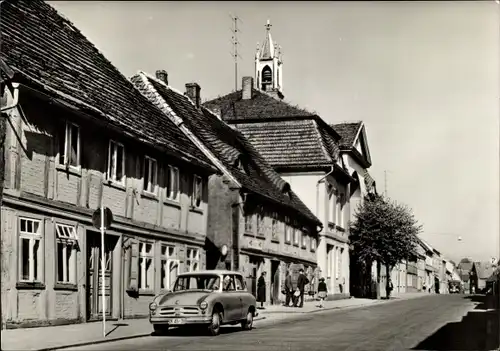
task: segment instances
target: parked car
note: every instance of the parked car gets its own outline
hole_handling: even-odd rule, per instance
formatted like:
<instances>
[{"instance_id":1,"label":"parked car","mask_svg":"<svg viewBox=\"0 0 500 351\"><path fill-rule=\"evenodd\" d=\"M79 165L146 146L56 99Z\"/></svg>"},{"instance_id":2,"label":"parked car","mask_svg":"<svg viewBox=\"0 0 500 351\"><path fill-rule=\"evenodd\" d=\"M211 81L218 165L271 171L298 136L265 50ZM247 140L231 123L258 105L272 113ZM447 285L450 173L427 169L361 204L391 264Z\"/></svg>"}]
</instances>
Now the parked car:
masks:
<instances>
[{"instance_id":1,"label":"parked car","mask_svg":"<svg viewBox=\"0 0 500 351\"><path fill-rule=\"evenodd\" d=\"M462 285L461 281L455 280L453 280L448 282L449 286L449 293L451 294L455 293L459 294L463 292Z\"/></svg>"},{"instance_id":2,"label":"parked car","mask_svg":"<svg viewBox=\"0 0 500 351\"><path fill-rule=\"evenodd\" d=\"M247 289L243 276L239 272L216 270L184 273L179 274L171 291L157 295L149 305L150 312L149 317L155 333L166 333L169 327L190 326L206 326L210 334L214 336L219 334L221 325L228 324L234 325L240 323L244 331L252 328L254 319L258 314L256 310L256 299Z\"/></svg>"}]
</instances>

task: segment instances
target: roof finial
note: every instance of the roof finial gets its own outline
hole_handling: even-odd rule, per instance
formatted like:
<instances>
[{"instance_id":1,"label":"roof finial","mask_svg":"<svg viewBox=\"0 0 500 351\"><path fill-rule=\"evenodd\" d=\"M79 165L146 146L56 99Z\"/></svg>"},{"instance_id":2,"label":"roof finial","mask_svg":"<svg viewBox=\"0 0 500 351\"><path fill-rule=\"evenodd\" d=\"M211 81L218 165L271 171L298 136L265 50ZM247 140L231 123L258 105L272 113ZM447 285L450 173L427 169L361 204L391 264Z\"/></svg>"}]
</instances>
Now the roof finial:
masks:
<instances>
[{"instance_id":1,"label":"roof finial","mask_svg":"<svg viewBox=\"0 0 500 351\"><path fill-rule=\"evenodd\" d=\"M267 22L266 26L265 26L268 32L269 30L270 32L270 28L273 26L270 24L270 20L268 18Z\"/></svg>"}]
</instances>

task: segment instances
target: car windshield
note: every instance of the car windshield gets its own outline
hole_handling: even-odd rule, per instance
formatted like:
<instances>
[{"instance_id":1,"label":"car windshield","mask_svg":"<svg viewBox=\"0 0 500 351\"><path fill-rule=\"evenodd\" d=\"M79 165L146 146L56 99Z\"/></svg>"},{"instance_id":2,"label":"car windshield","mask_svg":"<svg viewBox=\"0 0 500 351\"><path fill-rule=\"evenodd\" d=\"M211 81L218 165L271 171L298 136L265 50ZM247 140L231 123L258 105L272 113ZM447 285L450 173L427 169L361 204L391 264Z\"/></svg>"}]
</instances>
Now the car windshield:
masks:
<instances>
[{"instance_id":1,"label":"car windshield","mask_svg":"<svg viewBox=\"0 0 500 351\"><path fill-rule=\"evenodd\" d=\"M202 275L198 275L194 274L190 275L178 277L174 286L174 292L178 291L193 290L218 290L220 286L220 280L219 276L215 275L208 275L206 274Z\"/></svg>"}]
</instances>

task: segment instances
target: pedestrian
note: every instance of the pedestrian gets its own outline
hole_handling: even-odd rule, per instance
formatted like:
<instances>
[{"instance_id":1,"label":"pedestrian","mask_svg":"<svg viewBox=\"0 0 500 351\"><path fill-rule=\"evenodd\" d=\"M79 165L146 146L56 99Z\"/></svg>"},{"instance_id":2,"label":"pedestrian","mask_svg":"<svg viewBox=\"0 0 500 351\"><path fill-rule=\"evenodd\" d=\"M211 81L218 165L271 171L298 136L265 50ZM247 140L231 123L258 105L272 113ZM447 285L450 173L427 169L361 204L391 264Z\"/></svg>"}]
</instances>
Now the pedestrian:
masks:
<instances>
[{"instance_id":1,"label":"pedestrian","mask_svg":"<svg viewBox=\"0 0 500 351\"><path fill-rule=\"evenodd\" d=\"M261 273L261 275L258 280L257 287L257 302L261 303L260 309L264 309L263 305L266 300L266 284L265 279L266 273L265 271Z\"/></svg>"},{"instance_id":2,"label":"pedestrian","mask_svg":"<svg viewBox=\"0 0 500 351\"><path fill-rule=\"evenodd\" d=\"M285 280L285 293L286 297L285 304L286 307L290 307L290 302L293 301L293 289L292 278L290 270L288 270L287 273Z\"/></svg>"},{"instance_id":3,"label":"pedestrian","mask_svg":"<svg viewBox=\"0 0 500 351\"><path fill-rule=\"evenodd\" d=\"M389 277L387 287L387 297L390 298L391 293L393 289L393 284L391 279Z\"/></svg>"},{"instance_id":4,"label":"pedestrian","mask_svg":"<svg viewBox=\"0 0 500 351\"><path fill-rule=\"evenodd\" d=\"M427 291L426 284L424 281L423 286L423 291L426 292Z\"/></svg>"},{"instance_id":5,"label":"pedestrian","mask_svg":"<svg viewBox=\"0 0 500 351\"><path fill-rule=\"evenodd\" d=\"M303 307L304 297L304 291L305 287L309 282L308 278L305 276L304 271L305 270L301 269L299 271L299 276L297 282L297 290L295 294L296 296L295 295L294 307L297 307L301 308ZM300 302L299 306L297 306L298 301L300 298Z\"/></svg>"},{"instance_id":6,"label":"pedestrian","mask_svg":"<svg viewBox=\"0 0 500 351\"><path fill-rule=\"evenodd\" d=\"M319 307L322 308L323 308L323 303L326 298L327 294L327 287L324 278L320 278L318 286L318 296L320 300L320 304Z\"/></svg>"}]
</instances>

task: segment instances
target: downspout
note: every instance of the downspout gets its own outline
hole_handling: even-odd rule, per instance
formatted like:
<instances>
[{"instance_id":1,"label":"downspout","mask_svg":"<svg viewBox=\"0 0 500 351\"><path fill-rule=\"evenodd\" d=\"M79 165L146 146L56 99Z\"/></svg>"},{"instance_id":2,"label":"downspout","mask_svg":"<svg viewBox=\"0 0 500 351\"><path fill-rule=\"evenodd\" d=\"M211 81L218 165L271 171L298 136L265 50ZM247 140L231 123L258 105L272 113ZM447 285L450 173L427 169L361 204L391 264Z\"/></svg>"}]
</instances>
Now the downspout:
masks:
<instances>
[{"instance_id":1,"label":"downspout","mask_svg":"<svg viewBox=\"0 0 500 351\"><path fill-rule=\"evenodd\" d=\"M334 164L333 166L332 164L331 169L325 176L318 180L318 181L316 185L316 216L318 216L319 210L319 185L330 175L334 172Z\"/></svg>"}]
</instances>

